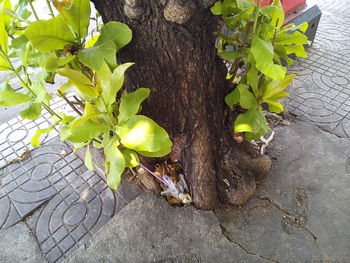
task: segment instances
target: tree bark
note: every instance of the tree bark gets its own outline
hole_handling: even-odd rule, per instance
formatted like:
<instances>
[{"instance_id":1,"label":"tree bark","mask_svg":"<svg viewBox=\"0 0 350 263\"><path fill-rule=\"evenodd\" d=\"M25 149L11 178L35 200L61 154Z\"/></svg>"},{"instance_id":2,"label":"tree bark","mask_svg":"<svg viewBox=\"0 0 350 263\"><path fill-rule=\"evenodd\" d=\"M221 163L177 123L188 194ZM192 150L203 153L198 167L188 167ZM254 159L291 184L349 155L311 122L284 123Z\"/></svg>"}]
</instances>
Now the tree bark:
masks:
<instances>
[{"instance_id":1,"label":"tree bark","mask_svg":"<svg viewBox=\"0 0 350 263\"><path fill-rule=\"evenodd\" d=\"M224 98L227 93L228 85L225 78L227 71L226 67L220 58L216 56L215 39L221 28L222 23L219 17L211 15L209 7L214 1L168 0L127 0L123 1L111 0L93 0L96 8L102 15L104 22L113 21L120 21L129 25L133 32L133 41L118 53L118 63L131 62L137 63L126 74L126 88L130 91L142 87L152 90L149 99L143 103L142 112L153 119L167 130L174 144L172 151L169 157L172 161L179 161L183 162L186 180L189 184L193 201L198 208L207 210L216 208L220 201L226 201L232 204L240 205L247 201L254 192L256 184L254 176L260 176L263 172L260 162L264 157L253 157L249 144L245 143L238 145L234 144L232 130L226 125L224 112L225 108ZM266 160L262 162L266 165Z\"/></svg>"}]
</instances>

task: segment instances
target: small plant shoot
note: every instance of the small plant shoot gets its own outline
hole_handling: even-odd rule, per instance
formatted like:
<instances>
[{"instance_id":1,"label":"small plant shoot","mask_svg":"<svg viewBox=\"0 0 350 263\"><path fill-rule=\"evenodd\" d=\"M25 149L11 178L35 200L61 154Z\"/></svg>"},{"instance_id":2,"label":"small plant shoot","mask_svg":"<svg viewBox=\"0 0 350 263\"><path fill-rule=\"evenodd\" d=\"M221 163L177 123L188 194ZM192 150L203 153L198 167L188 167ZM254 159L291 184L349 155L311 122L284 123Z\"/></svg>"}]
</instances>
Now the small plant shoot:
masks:
<instances>
[{"instance_id":1,"label":"small plant shoot","mask_svg":"<svg viewBox=\"0 0 350 263\"><path fill-rule=\"evenodd\" d=\"M297 26L292 24L284 25L284 13L280 0L274 0L271 5L260 7L260 0L256 3L252 0L226 0L216 3L211 9L213 14L222 16L226 27L230 33L226 34L220 33L219 38L218 54L222 59L233 62L227 77L231 82L234 89L225 98L226 103L231 109L237 104L246 111L239 115L235 121L234 128L234 133L245 133L245 140L255 140L268 133L270 129L263 112L263 104L267 105L270 112L279 113L284 112L284 105L279 101L289 95L285 90L295 76L287 73L287 67L293 63L292 55L303 58L308 57L303 46L308 44L308 39L304 34L308 26L307 22Z\"/></svg>"}]
</instances>

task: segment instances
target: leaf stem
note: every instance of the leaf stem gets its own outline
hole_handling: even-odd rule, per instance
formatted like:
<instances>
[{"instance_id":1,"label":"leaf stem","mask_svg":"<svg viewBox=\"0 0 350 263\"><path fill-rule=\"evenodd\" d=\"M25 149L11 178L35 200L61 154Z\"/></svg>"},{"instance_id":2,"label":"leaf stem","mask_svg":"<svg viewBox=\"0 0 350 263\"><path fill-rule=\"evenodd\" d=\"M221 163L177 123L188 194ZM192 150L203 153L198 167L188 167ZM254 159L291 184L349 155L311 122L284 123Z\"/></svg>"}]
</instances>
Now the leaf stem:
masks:
<instances>
[{"instance_id":1,"label":"leaf stem","mask_svg":"<svg viewBox=\"0 0 350 263\"><path fill-rule=\"evenodd\" d=\"M5 57L7 61L11 67L11 69L24 87L25 88L30 91L30 92L36 99L37 95L35 93L23 79L18 72L14 67L11 61L7 55L0 46L0 51ZM46 110L52 115L55 116L60 120L62 120L63 119L46 104L43 102L41 102L41 103Z\"/></svg>"},{"instance_id":2,"label":"leaf stem","mask_svg":"<svg viewBox=\"0 0 350 263\"><path fill-rule=\"evenodd\" d=\"M67 103L78 115L82 116L82 114L69 99L59 90L58 89L58 93Z\"/></svg>"},{"instance_id":3,"label":"leaf stem","mask_svg":"<svg viewBox=\"0 0 350 263\"><path fill-rule=\"evenodd\" d=\"M55 17L54 13L49 0L46 0L47 5L49 9L50 13L52 17Z\"/></svg>"},{"instance_id":4,"label":"leaf stem","mask_svg":"<svg viewBox=\"0 0 350 263\"><path fill-rule=\"evenodd\" d=\"M255 15L253 27L253 36L256 32L256 28L259 15L261 3L261 0L258 0L256 13Z\"/></svg>"},{"instance_id":5,"label":"leaf stem","mask_svg":"<svg viewBox=\"0 0 350 263\"><path fill-rule=\"evenodd\" d=\"M28 1L32 11L33 11L33 13L37 21L39 21L40 20L33 5L32 0L30 0Z\"/></svg>"}]
</instances>

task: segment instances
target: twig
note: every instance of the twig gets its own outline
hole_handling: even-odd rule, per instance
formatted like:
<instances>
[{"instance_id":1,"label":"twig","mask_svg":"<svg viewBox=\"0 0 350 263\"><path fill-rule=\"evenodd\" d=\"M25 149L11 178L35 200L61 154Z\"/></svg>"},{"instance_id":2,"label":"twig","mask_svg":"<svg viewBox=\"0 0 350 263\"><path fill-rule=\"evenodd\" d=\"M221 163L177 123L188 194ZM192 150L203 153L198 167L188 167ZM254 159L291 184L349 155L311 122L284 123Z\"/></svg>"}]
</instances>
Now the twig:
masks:
<instances>
[{"instance_id":1,"label":"twig","mask_svg":"<svg viewBox=\"0 0 350 263\"><path fill-rule=\"evenodd\" d=\"M58 91L59 95L63 98L74 111L81 116L83 115L75 106L61 91Z\"/></svg>"}]
</instances>

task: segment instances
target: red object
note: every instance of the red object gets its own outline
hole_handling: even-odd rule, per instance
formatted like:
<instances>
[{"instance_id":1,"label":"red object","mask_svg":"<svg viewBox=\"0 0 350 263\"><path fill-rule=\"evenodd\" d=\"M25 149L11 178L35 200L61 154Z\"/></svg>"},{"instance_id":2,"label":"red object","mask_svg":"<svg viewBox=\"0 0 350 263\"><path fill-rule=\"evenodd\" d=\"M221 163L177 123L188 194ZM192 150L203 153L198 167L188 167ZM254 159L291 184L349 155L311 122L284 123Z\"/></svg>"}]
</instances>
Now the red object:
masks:
<instances>
[{"instance_id":1,"label":"red object","mask_svg":"<svg viewBox=\"0 0 350 263\"><path fill-rule=\"evenodd\" d=\"M297 8L302 6L305 5L306 1L307 0L281 0L281 1L285 14L288 14ZM274 1L272 0L262 0L261 2L261 6L265 6L266 4L270 4ZM258 2L257 0L254 1Z\"/></svg>"}]
</instances>

